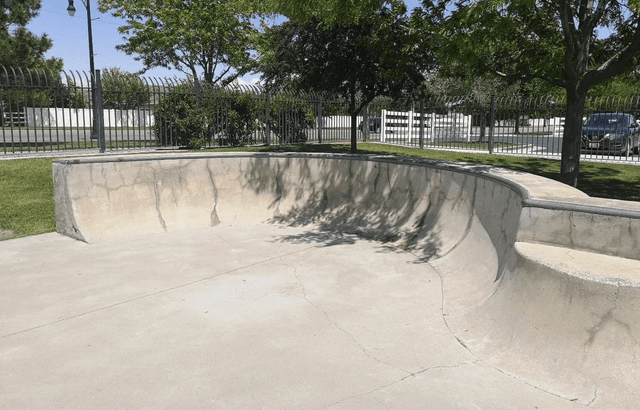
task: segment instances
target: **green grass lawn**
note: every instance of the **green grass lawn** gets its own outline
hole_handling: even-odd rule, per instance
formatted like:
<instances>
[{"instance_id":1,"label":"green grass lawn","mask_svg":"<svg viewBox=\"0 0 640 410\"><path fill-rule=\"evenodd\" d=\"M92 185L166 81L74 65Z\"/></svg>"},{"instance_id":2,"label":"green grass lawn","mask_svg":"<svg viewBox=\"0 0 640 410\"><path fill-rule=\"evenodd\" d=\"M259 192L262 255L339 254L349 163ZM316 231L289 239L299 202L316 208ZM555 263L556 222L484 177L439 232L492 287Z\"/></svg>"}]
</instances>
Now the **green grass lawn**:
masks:
<instances>
[{"instance_id":1,"label":"green grass lawn","mask_svg":"<svg viewBox=\"0 0 640 410\"><path fill-rule=\"evenodd\" d=\"M14 233L5 239L55 231L52 171L52 159L21 159L9 161L0 161L0 230L10 230ZM360 154L394 155L497 166L526 172L558 180L561 162L554 160L496 155L427 150L361 142L358 146ZM640 201L640 166L593 163L582 162L579 188L590 196L635 201ZM310 145L283 147L252 147L219 149L210 151L289 152L313 152L350 153L350 144L334 144Z\"/></svg>"},{"instance_id":2,"label":"green grass lawn","mask_svg":"<svg viewBox=\"0 0 640 410\"><path fill-rule=\"evenodd\" d=\"M0 161L0 229L12 230L13 234L9 238L32 235L42 233L55 231L52 171L52 159L24 159L22 160Z\"/></svg>"}]
</instances>

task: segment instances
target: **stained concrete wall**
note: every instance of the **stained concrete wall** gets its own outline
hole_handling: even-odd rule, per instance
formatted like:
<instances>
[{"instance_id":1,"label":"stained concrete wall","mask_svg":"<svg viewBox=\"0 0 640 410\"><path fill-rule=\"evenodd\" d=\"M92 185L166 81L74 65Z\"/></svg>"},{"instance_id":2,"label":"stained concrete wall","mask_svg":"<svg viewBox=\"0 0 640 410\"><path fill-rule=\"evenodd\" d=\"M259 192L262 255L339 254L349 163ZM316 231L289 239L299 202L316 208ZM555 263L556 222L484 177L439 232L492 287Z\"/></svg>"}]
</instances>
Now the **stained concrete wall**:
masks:
<instances>
[{"instance_id":1,"label":"stained concrete wall","mask_svg":"<svg viewBox=\"0 0 640 410\"><path fill-rule=\"evenodd\" d=\"M443 283L443 317L455 337L481 360L529 383L593 408L633 408L640 398L635 388L640 384L640 314L640 255L636 255L639 233L640 207L632 202L595 200L574 189L537 176L478 166L382 157L290 154L193 154L108 157L53 161L57 228L60 233L91 243L141 234L204 226L276 223L317 226L318 239L328 243L344 234L356 234L413 252L419 261L428 262L440 272Z\"/></svg>"}]
</instances>

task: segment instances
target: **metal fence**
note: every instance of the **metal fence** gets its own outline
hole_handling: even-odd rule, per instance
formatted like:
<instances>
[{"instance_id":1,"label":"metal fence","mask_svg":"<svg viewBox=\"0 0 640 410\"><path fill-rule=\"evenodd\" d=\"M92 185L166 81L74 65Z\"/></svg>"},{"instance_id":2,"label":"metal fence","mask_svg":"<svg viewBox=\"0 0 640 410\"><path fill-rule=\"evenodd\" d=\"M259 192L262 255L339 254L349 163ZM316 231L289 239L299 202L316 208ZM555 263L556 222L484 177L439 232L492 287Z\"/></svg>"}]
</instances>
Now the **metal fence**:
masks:
<instances>
[{"instance_id":1,"label":"metal fence","mask_svg":"<svg viewBox=\"0 0 640 410\"><path fill-rule=\"evenodd\" d=\"M82 72L51 72L0 67L0 154L98 149L103 135L103 150L135 149L149 147L207 147L349 141L351 122L347 101L334 95L322 95L283 91L268 93L256 86L234 85L223 88L181 79L151 78L98 72L93 82L91 76ZM536 99L517 97L498 99L485 96L481 100L457 96L443 96L428 100L398 102L384 97L374 101L356 118L359 140L433 149L461 150L516 155L561 158L564 104L549 98ZM586 104L583 159L639 161L640 131L634 120L640 113L640 97L624 99L591 99ZM607 113L605 126L589 127L589 116L595 113Z\"/></svg>"},{"instance_id":2,"label":"metal fence","mask_svg":"<svg viewBox=\"0 0 640 410\"><path fill-rule=\"evenodd\" d=\"M565 105L548 97L540 99L513 97L499 99L488 97L483 102L463 97L445 97L428 101L413 102L414 108L403 112L379 110L381 127L379 141L387 143L433 149L462 150L513 155L554 158L561 158ZM605 161L640 161L640 123L635 119L640 117L640 98L594 98L587 100L582 135L582 158L586 160Z\"/></svg>"}]
</instances>

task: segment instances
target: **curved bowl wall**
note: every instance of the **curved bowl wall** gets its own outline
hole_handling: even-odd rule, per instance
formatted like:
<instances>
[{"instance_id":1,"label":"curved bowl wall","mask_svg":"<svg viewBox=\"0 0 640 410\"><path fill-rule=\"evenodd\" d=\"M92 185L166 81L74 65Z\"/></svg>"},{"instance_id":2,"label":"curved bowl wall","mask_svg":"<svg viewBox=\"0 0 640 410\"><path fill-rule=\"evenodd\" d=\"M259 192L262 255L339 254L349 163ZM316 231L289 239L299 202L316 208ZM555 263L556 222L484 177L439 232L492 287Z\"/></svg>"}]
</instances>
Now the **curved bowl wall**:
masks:
<instances>
[{"instance_id":1,"label":"curved bowl wall","mask_svg":"<svg viewBox=\"0 0 640 410\"><path fill-rule=\"evenodd\" d=\"M636 387L640 384L640 298L637 293L640 280L640 207L632 202L593 200L577 190L540 177L480 166L386 157L309 154L190 154L177 156L163 154L57 160L53 164L57 231L91 244L136 235L207 226L275 223L312 226L324 242L348 232L412 252L420 262L431 263L443 278L443 317L455 337L481 360L527 382L578 403L604 408L624 408L640 400Z\"/></svg>"}]
</instances>

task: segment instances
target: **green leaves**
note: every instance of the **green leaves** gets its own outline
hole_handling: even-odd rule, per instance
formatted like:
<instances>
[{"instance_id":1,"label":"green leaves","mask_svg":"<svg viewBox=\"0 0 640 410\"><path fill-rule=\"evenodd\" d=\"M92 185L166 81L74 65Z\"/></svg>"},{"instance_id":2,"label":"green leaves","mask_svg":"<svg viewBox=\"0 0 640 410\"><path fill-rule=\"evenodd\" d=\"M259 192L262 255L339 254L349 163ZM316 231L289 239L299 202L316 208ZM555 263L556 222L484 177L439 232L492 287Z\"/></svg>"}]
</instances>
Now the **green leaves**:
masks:
<instances>
[{"instance_id":1,"label":"green leaves","mask_svg":"<svg viewBox=\"0 0 640 410\"><path fill-rule=\"evenodd\" d=\"M99 9L104 12L111 11L114 16L123 18L127 22L119 29L126 43L116 47L144 63L146 69L157 67L175 68L194 77L202 78L210 84L227 83L239 76L252 70L255 63L251 55L257 32L250 19L250 15L242 11L241 2L222 0L144 0L140 1L124 0L101 0Z\"/></svg>"},{"instance_id":2,"label":"green leaves","mask_svg":"<svg viewBox=\"0 0 640 410\"><path fill-rule=\"evenodd\" d=\"M40 0L14 0L10 1L0 1L0 66L9 66L17 68L36 69L44 69L58 71L62 70L62 61L55 58L45 58L45 54L52 46L52 42L46 35L36 36L26 29L26 25L37 15L41 5Z\"/></svg>"},{"instance_id":3,"label":"green leaves","mask_svg":"<svg viewBox=\"0 0 640 410\"><path fill-rule=\"evenodd\" d=\"M106 109L119 109L126 110L142 108L149 105L150 101L151 93L147 84L140 79L137 75L124 71L122 71L118 68L110 68L104 70L102 78L103 98L103 107Z\"/></svg>"},{"instance_id":4,"label":"green leaves","mask_svg":"<svg viewBox=\"0 0 640 410\"><path fill-rule=\"evenodd\" d=\"M336 24L327 23L319 18L308 20L290 20L278 26L266 30L260 69L267 84L274 87L291 87L320 92L336 92L350 99L353 111L359 111L361 106L377 96L397 94L402 90L416 86L423 80L423 70L433 63L433 43L428 42L430 35L419 27L413 27L409 18L405 15L406 7L401 2L391 2L368 12L366 21L359 24L345 22Z\"/></svg>"},{"instance_id":5,"label":"green leaves","mask_svg":"<svg viewBox=\"0 0 640 410\"><path fill-rule=\"evenodd\" d=\"M377 10L386 5L400 3L396 1L368 0L245 0L241 3L247 8L256 12L281 14L287 17L291 20L306 22L313 20L322 20L325 24L334 25L343 23L360 24L366 24L371 15L371 10Z\"/></svg>"},{"instance_id":6,"label":"green leaves","mask_svg":"<svg viewBox=\"0 0 640 410\"><path fill-rule=\"evenodd\" d=\"M634 37L637 32L637 6L640 2L625 2L614 0L595 0L591 2L566 2L523 0L508 1L498 0L460 1L441 29L443 44L441 56L443 62L447 65L461 62L476 72L488 71L503 74L508 77L526 79L539 78L556 85L567 87L570 81L581 82L587 88L620 71L629 60L615 53L636 52L640 47L640 36ZM607 63L612 57L620 62L615 69L610 69L612 61ZM606 75L594 74L605 69L611 71Z\"/></svg>"}]
</instances>

